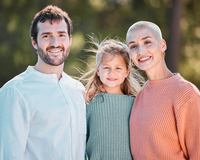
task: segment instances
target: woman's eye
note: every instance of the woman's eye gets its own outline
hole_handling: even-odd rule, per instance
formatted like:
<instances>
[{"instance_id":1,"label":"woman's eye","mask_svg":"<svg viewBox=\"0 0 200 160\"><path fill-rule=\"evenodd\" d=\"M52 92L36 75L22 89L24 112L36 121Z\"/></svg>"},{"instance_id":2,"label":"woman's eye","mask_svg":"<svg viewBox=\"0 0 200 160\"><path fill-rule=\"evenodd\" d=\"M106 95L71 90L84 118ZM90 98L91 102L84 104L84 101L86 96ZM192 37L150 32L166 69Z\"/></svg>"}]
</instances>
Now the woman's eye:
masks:
<instances>
[{"instance_id":1,"label":"woman's eye","mask_svg":"<svg viewBox=\"0 0 200 160\"><path fill-rule=\"evenodd\" d=\"M150 41L145 41L145 44L150 44L152 42Z\"/></svg>"},{"instance_id":2,"label":"woman's eye","mask_svg":"<svg viewBox=\"0 0 200 160\"><path fill-rule=\"evenodd\" d=\"M136 45L132 45L128 48L133 49L135 49L137 46Z\"/></svg>"}]
</instances>

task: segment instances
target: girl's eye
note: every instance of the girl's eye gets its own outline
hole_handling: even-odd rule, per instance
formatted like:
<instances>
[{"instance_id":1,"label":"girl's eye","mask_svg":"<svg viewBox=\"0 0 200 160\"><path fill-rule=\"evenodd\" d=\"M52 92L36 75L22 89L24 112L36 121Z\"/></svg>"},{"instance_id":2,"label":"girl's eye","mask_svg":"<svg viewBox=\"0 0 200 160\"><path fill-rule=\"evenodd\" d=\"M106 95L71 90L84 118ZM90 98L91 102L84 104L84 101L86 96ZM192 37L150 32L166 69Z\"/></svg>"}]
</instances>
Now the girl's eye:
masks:
<instances>
[{"instance_id":1,"label":"girl's eye","mask_svg":"<svg viewBox=\"0 0 200 160\"><path fill-rule=\"evenodd\" d=\"M118 67L116 69L120 70L122 68Z\"/></svg>"},{"instance_id":2,"label":"girl's eye","mask_svg":"<svg viewBox=\"0 0 200 160\"><path fill-rule=\"evenodd\" d=\"M109 69L109 67L104 67L104 69Z\"/></svg>"}]
</instances>

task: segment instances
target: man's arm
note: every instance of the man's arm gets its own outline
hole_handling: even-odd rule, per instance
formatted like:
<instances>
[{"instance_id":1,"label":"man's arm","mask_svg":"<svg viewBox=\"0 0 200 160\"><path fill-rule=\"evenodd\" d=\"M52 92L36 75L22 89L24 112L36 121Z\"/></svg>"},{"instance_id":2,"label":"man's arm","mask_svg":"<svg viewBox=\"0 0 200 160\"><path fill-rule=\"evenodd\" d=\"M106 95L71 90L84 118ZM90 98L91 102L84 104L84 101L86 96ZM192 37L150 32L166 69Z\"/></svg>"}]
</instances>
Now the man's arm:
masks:
<instances>
[{"instance_id":1,"label":"man's arm","mask_svg":"<svg viewBox=\"0 0 200 160\"><path fill-rule=\"evenodd\" d=\"M26 103L21 93L16 89L10 88L5 88L7 87L0 89L0 159L5 160L9 160L13 159L18 160L23 160L24 158L24 153L26 148L27 140L29 129L29 111L26 105Z\"/></svg>"}]
</instances>

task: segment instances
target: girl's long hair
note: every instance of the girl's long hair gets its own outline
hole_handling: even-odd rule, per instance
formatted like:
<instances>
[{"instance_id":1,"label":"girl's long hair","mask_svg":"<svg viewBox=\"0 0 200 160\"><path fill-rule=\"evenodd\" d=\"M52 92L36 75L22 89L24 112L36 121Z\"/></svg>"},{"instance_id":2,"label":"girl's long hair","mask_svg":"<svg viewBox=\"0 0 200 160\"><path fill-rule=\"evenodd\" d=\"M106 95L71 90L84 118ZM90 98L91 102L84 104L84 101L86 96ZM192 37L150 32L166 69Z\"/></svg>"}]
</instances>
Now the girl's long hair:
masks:
<instances>
[{"instance_id":1,"label":"girl's long hair","mask_svg":"<svg viewBox=\"0 0 200 160\"><path fill-rule=\"evenodd\" d=\"M125 63L127 71L130 67L130 71L127 77L121 85L121 89L124 94L127 95L132 96L136 96L142 87L145 81L144 79L139 72L135 69L131 67L131 60L129 56L128 50L128 46L118 40L112 39L104 39L100 44L98 40L98 39L91 36L88 37L91 39L91 44L95 45L96 48L91 48L86 51L93 52L96 54L96 62L97 63L93 64L92 69L83 75L79 80L86 81L87 81L85 88L86 89L85 94L86 102L90 102L98 93L102 92L106 92L104 88L103 89L103 84L100 79L100 78L97 74L96 70L100 65L104 57L109 54L110 55L116 56L117 55L122 57ZM91 76L88 78L86 77Z\"/></svg>"}]
</instances>

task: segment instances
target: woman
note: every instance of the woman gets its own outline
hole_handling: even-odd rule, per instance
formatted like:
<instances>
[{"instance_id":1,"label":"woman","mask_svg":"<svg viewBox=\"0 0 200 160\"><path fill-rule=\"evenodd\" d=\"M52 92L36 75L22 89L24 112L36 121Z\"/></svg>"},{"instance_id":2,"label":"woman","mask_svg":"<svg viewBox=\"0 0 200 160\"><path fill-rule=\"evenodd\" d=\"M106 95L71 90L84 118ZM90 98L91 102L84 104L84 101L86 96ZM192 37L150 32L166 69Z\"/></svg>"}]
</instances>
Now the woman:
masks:
<instances>
[{"instance_id":1,"label":"woman","mask_svg":"<svg viewBox=\"0 0 200 160\"><path fill-rule=\"evenodd\" d=\"M148 78L147 82L137 96L133 106L130 118L130 136L131 152L134 160L144 160L148 159L159 160L171 160L200 159L200 95L198 90L194 85L187 81L178 73L172 73L167 67L164 58L165 57L166 43L162 38L162 34L158 26L153 23L144 21L140 21L132 25L128 30L126 39L130 50L129 53L133 62L139 69L144 70Z\"/></svg>"}]
</instances>

